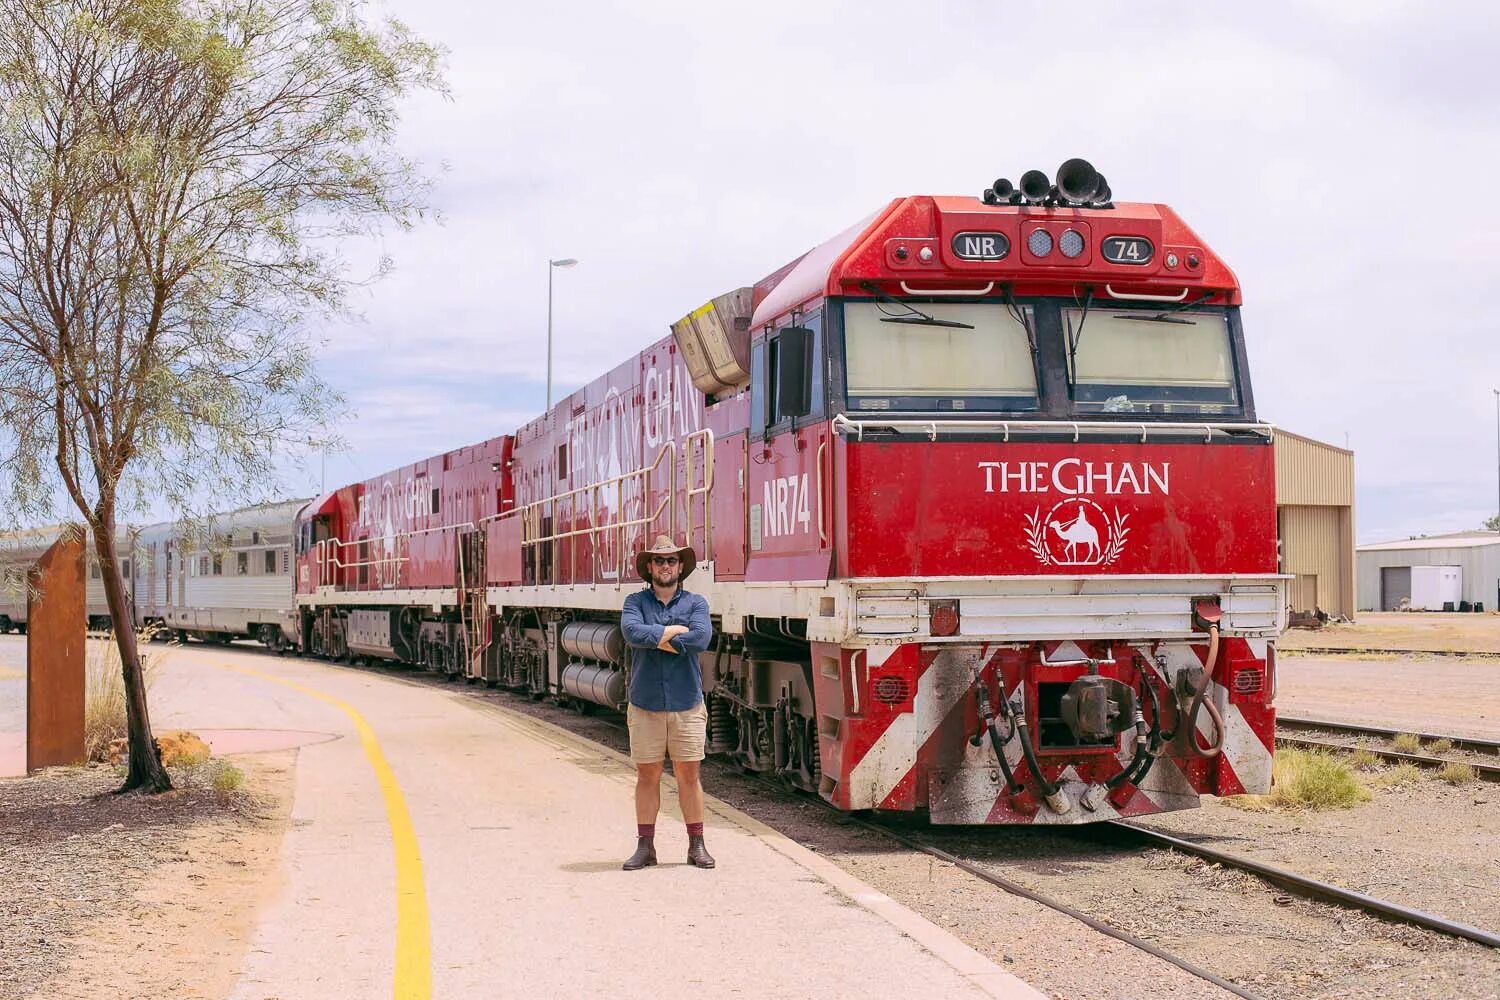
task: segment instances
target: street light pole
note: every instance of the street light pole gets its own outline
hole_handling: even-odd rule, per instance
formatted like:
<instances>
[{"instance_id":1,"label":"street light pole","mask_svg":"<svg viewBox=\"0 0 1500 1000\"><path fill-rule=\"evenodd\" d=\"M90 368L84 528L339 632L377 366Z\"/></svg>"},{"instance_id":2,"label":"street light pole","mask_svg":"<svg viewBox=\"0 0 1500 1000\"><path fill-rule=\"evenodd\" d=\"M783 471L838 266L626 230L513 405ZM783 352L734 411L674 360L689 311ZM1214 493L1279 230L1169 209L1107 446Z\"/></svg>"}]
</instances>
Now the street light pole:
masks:
<instances>
[{"instance_id":1,"label":"street light pole","mask_svg":"<svg viewBox=\"0 0 1500 1000\"><path fill-rule=\"evenodd\" d=\"M558 268L564 268L573 267L578 263L577 259L568 258L549 259L548 282L547 339L546 409L550 411L552 404L553 361L553 269Z\"/></svg>"}]
</instances>

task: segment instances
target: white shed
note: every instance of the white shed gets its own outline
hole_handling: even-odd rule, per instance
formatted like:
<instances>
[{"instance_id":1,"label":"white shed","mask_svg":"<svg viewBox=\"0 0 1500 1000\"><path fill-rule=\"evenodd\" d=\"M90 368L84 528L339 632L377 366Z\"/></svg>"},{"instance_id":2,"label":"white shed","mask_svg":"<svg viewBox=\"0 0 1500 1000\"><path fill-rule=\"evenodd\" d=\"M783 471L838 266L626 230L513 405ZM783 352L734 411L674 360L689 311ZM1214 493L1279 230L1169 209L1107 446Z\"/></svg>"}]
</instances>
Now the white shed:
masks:
<instances>
[{"instance_id":1,"label":"white shed","mask_svg":"<svg viewBox=\"0 0 1500 1000\"><path fill-rule=\"evenodd\" d=\"M1473 531L1449 535L1433 536L1359 546L1356 553L1358 600L1360 610L1397 610L1404 606L1442 611L1447 603L1459 611L1465 603L1490 611L1500 609L1500 532Z\"/></svg>"}]
</instances>

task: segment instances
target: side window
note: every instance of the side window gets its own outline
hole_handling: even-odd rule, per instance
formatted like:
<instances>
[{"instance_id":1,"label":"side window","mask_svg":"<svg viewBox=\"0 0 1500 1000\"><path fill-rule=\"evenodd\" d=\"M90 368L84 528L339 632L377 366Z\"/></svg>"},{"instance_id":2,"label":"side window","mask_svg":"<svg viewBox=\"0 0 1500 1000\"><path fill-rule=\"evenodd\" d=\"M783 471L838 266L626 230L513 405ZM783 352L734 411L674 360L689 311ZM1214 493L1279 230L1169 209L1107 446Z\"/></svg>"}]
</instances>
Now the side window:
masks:
<instances>
[{"instance_id":1,"label":"side window","mask_svg":"<svg viewBox=\"0 0 1500 1000\"><path fill-rule=\"evenodd\" d=\"M809 383L809 416L819 416L825 413L826 381L824 360L826 355L823 327L823 311L819 309L799 319L800 325L810 331L808 339L806 365Z\"/></svg>"},{"instance_id":2,"label":"side window","mask_svg":"<svg viewBox=\"0 0 1500 1000\"><path fill-rule=\"evenodd\" d=\"M760 341L753 346L751 360L752 402L751 428L759 435L771 423L768 406L770 398L767 359L767 341Z\"/></svg>"},{"instance_id":3,"label":"side window","mask_svg":"<svg viewBox=\"0 0 1500 1000\"><path fill-rule=\"evenodd\" d=\"M822 310L800 317L796 324L774 331L752 349L751 365L752 393L752 425L758 433L769 427L779 427L822 416L826 407L826 388Z\"/></svg>"}]
</instances>

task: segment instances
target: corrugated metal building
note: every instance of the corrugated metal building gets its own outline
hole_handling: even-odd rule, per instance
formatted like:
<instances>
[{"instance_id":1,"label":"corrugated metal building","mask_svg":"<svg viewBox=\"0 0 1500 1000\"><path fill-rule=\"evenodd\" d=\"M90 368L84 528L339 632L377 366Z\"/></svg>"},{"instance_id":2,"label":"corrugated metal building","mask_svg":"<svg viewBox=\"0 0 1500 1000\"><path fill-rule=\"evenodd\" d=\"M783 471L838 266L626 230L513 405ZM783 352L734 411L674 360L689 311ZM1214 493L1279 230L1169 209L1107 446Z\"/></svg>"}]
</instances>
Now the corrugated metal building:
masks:
<instances>
[{"instance_id":1,"label":"corrugated metal building","mask_svg":"<svg viewBox=\"0 0 1500 1000\"><path fill-rule=\"evenodd\" d=\"M1294 613L1320 610L1329 614L1352 618L1356 610L1353 452L1277 428L1275 440L1275 455L1279 538L1281 542L1282 572L1294 576L1289 587L1289 604Z\"/></svg>"},{"instance_id":2,"label":"corrugated metal building","mask_svg":"<svg viewBox=\"0 0 1500 1000\"><path fill-rule=\"evenodd\" d=\"M1399 610L1404 600L1413 599L1412 567L1458 567L1461 577L1458 591L1459 601L1483 605L1487 611L1500 608L1500 532L1471 531L1459 533L1360 546L1357 552L1359 608L1374 610Z\"/></svg>"}]
</instances>

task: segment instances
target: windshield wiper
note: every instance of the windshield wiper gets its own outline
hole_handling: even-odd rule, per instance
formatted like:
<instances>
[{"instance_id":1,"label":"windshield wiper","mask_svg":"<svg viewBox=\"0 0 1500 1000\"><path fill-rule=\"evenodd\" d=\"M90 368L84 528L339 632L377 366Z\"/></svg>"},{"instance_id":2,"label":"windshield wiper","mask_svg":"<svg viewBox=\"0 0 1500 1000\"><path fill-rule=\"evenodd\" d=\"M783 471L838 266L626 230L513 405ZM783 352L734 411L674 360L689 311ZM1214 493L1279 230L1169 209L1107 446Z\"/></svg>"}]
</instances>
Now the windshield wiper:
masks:
<instances>
[{"instance_id":1,"label":"windshield wiper","mask_svg":"<svg viewBox=\"0 0 1500 1000\"><path fill-rule=\"evenodd\" d=\"M1166 313L1152 315L1130 314L1116 314L1111 318L1132 321L1188 325L1195 325L1194 321L1172 316Z\"/></svg>"},{"instance_id":2,"label":"windshield wiper","mask_svg":"<svg viewBox=\"0 0 1500 1000\"><path fill-rule=\"evenodd\" d=\"M1197 306L1201 305L1217 293L1211 290L1206 292L1196 300L1189 300L1165 310L1149 315L1137 314L1120 314L1112 318L1137 321L1171 323L1186 325L1194 325L1193 321L1180 318L1172 318L1172 314Z\"/></svg>"},{"instance_id":3,"label":"windshield wiper","mask_svg":"<svg viewBox=\"0 0 1500 1000\"><path fill-rule=\"evenodd\" d=\"M973 325L958 321L939 319L914 307L910 303L882 294L873 283L865 282L860 286L874 296L877 310L886 314L881 318L881 322L963 329L975 329ZM902 314L891 315L884 307L884 303L906 311Z\"/></svg>"},{"instance_id":4,"label":"windshield wiper","mask_svg":"<svg viewBox=\"0 0 1500 1000\"><path fill-rule=\"evenodd\" d=\"M976 329L973 325L957 321L937 318L913 309L916 315L885 317L881 317L880 322L889 323L963 329Z\"/></svg>"}]
</instances>

